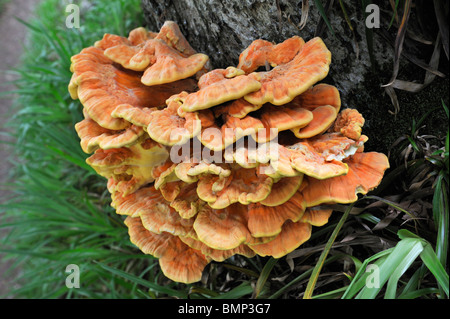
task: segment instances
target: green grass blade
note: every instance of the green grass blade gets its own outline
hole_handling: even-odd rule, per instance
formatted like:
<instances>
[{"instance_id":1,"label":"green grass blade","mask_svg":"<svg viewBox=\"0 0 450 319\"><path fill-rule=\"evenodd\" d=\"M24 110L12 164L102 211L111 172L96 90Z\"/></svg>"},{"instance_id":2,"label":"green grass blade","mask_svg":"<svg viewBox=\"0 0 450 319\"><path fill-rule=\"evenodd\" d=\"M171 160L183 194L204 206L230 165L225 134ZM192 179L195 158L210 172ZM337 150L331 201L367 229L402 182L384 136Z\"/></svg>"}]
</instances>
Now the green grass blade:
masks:
<instances>
[{"instance_id":1,"label":"green grass blade","mask_svg":"<svg viewBox=\"0 0 450 319\"><path fill-rule=\"evenodd\" d=\"M370 62L371 62L371 68L374 69L376 65L376 60L374 54L374 40L373 29L366 26L365 29L366 42L367 44ZM368 15L365 9L372 2L368 0L361 0L361 4L363 9L364 15L365 22L368 16Z\"/></svg>"},{"instance_id":2,"label":"green grass blade","mask_svg":"<svg viewBox=\"0 0 450 319\"><path fill-rule=\"evenodd\" d=\"M412 264L421 253L423 251L423 247L421 241L417 241L404 258L399 263L390 277L388 282L384 298L387 299L395 299L396 297L398 282L401 276L409 269Z\"/></svg>"},{"instance_id":3,"label":"green grass blade","mask_svg":"<svg viewBox=\"0 0 450 319\"><path fill-rule=\"evenodd\" d=\"M431 295L435 295L439 293L439 290L436 288L423 288L425 289L420 289L409 292L398 297L398 299L417 299Z\"/></svg>"},{"instance_id":4,"label":"green grass blade","mask_svg":"<svg viewBox=\"0 0 450 319\"><path fill-rule=\"evenodd\" d=\"M432 208L434 220L437 230L436 249L436 253L442 265L447 265L448 245L449 217L448 196L446 186L444 180L444 174L439 174L436 181L435 185L435 189L432 202Z\"/></svg>"},{"instance_id":5,"label":"green grass blade","mask_svg":"<svg viewBox=\"0 0 450 319\"><path fill-rule=\"evenodd\" d=\"M291 287L297 283L305 279L309 276L310 276L314 268L310 268L298 276L271 295L267 298L270 299L275 299L285 292ZM324 262L324 266L335 261L341 257L342 256L336 255L334 256L330 257Z\"/></svg>"},{"instance_id":6,"label":"green grass blade","mask_svg":"<svg viewBox=\"0 0 450 319\"><path fill-rule=\"evenodd\" d=\"M257 278L259 277L259 274L256 272L250 269L226 263L224 263L223 266L229 269L231 269L240 272L244 274L252 277Z\"/></svg>"},{"instance_id":7,"label":"green grass blade","mask_svg":"<svg viewBox=\"0 0 450 319\"><path fill-rule=\"evenodd\" d=\"M324 8L322 4L321 0L314 0L318 10L322 18L326 24L329 30L334 37L335 35L334 31L327 16Z\"/></svg>"},{"instance_id":8,"label":"green grass blade","mask_svg":"<svg viewBox=\"0 0 450 319\"><path fill-rule=\"evenodd\" d=\"M443 107L447 117L448 118L450 117L449 113L449 109L445 103L443 99L441 99L442 107Z\"/></svg>"},{"instance_id":9,"label":"green grass blade","mask_svg":"<svg viewBox=\"0 0 450 319\"><path fill-rule=\"evenodd\" d=\"M339 288L325 293L313 296L312 299L333 299L340 298L344 292L345 292L348 287L349 286L344 286L346 287Z\"/></svg>"},{"instance_id":10,"label":"green grass blade","mask_svg":"<svg viewBox=\"0 0 450 319\"><path fill-rule=\"evenodd\" d=\"M387 257L393 250L393 248L380 252L366 259L363 263L359 271L358 271L348 287L342 296L342 299L351 299L355 297L367 284L367 283L371 278L369 277L373 268L368 268L369 265L373 265L373 267L379 267L383 264Z\"/></svg>"},{"instance_id":11,"label":"green grass blade","mask_svg":"<svg viewBox=\"0 0 450 319\"><path fill-rule=\"evenodd\" d=\"M414 273L403 288L397 298L400 299L404 298L404 296L408 295L413 293L420 288L421 281L422 281L424 276L427 272L427 268L423 263Z\"/></svg>"},{"instance_id":12,"label":"green grass blade","mask_svg":"<svg viewBox=\"0 0 450 319\"><path fill-rule=\"evenodd\" d=\"M244 297L244 296L252 294L253 290L253 289L250 284L250 282L243 282L243 283L227 292L220 295L212 298L213 299L238 299Z\"/></svg>"},{"instance_id":13,"label":"green grass blade","mask_svg":"<svg viewBox=\"0 0 450 319\"><path fill-rule=\"evenodd\" d=\"M254 298L258 298L273 268L276 264L278 261L278 259L272 258L270 258L265 265L257 281L255 288L254 294Z\"/></svg>"},{"instance_id":14,"label":"green grass blade","mask_svg":"<svg viewBox=\"0 0 450 319\"><path fill-rule=\"evenodd\" d=\"M346 299L354 297L358 299L373 299L379 294L386 282L388 283L384 297L388 299L396 298L399 280L402 275L411 267L414 261L420 256L426 266L433 274L444 292L448 297L448 282L449 278L442 265L438 259L430 244L420 237L406 230L402 229L397 233L401 240L395 247L377 254L366 260L363 264L360 270L356 275L343 295L342 298ZM425 289L418 293L416 292L419 280L423 275L424 268L418 270L399 297L405 298L424 293ZM366 282L368 275L362 273L366 268L369 262L375 261L374 264L378 269L379 278L377 287L367 287Z\"/></svg>"},{"instance_id":15,"label":"green grass blade","mask_svg":"<svg viewBox=\"0 0 450 319\"><path fill-rule=\"evenodd\" d=\"M370 199L375 199L385 203L390 206L406 214L412 218L413 219L414 219L414 215L413 215L407 210L401 207L399 204L389 200L380 197L378 196L371 195L364 197Z\"/></svg>"},{"instance_id":16,"label":"green grass blade","mask_svg":"<svg viewBox=\"0 0 450 319\"><path fill-rule=\"evenodd\" d=\"M364 286L356 297L356 299L374 299L378 294L381 290L384 285L389 279L402 262L408 255L413 248L414 250L418 240L416 239L409 238L400 241L395 247L393 251L389 254L381 265L377 265L379 269L378 268L378 273L379 277L377 281L377 285L373 287Z\"/></svg>"},{"instance_id":17,"label":"green grass blade","mask_svg":"<svg viewBox=\"0 0 450 319\"><path fill-rule=\"evenodd\" d=\"M350 19L345 8L345 6L342 0L339 0L339 2L343 15L344 13L344 18L346 22L349 27L349 29L353 32L354 30Z\"/></svg>"},{"instance_id":18,"label":"green grass blade","mask_svg":"<svg viewBox=\"0 0 450 319\"><path fill-rule=\"evenodd\" d=\"M388 26L388 30L391 27L396 15L397 15L397 10L399 2L399 0L396 0L395 3L394 9L393 12L392 17Z\"/></svg>"},{"instance_id":19,"label":"green grass blade","mask_svg":"<svg viewBox=\"0 0 450 319\"><path fill-rule=\"evenodd\" d=\"M102 263L98 262L98 265L102 268L114 274L129 280L134 283L141 285L154 291L163 294L168 294L166 295L182 298L187 298L187 293L173 289L158 285L158 284L148 281L136 276L115 268Z\"/></svg>"},{"instance_id":20,"label":"green grass blade","mask_svg":"<svg viewBox=\"0 0 450 319\"><path fill-rule=\"evenodd\" d=\"M447 296L447 299L449 296L449 276L446 272L443 266L440 262L436 254L429 243L424 249L420 256L420 257L424 263L436 279L439 285Z\"/></svg>"},{"instance_id":21,"label":"green grass blade","mask_svg":"<svg viewBox=\"0 0 450 319\"><path fill-rule=\"evenodd\" d=\"M204 287L198 286L193 286L189 291L189 297L190 299L192 295L197 294L201 295L205 295L209 297L218 297L219 295L220 294L212 290L208 289Z\"/></svg>"},{"instance_id":22,"label":"green grass blade","mask_svg":"<svg viewBox=\"0 0 450 319\"><path fill-rule=\"evenodd\" d=\"M339 221L329 239L322 253L319 258L318 262L316 264L312 273L304 294L304 299L311 299L315 285L318 279L321 270L323 266L327 256L332 246L335 241L338 234L346 220L354 204L353 202L346 210Z\"/></svg>"}]
</instances>

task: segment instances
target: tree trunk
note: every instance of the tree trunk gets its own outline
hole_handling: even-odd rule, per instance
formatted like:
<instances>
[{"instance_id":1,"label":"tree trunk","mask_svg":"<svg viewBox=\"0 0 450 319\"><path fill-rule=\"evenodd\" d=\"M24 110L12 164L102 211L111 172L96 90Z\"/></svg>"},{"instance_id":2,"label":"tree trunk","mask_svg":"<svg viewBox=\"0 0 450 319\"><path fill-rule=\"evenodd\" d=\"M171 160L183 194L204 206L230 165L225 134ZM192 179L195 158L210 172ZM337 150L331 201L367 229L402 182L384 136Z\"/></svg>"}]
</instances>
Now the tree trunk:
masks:
<instances>
[{"instance_id":1,"label":"tree trunk","mask_svg":"<svg viewBox=\"0 0 450 319\"><path fill-rule=\"evenodd\" d=\"M228 66L237 66L239 55L253 40L260 38L276 43L282 42L288 38L296 35L300 36L306 41L316 36L321 36L332 54L332 62L327 80L334 83L342 93L347 93L359 85L370 66L370 61L366 46L362 13L353 10L351 18L353 23L357 25L355 39L344 18L332 9L328 14L335 36L330 35L330 31L320 17L319 10L309 1L303 1L310 4L305 26L301 28L300 24L302 17L302 1L224 0L186 0L182 1L172 0L166 1L144 0L143 5L145 17L150 29L158 30L167 19L178 23L181 30L191 45L199 52L208 54L214 68L224 68ZM383 49L385 56L380 56L380 61L385 60L393 53ZM355 7L360 10L359 6Z\"/></svg>"},{"instance_id":2,"label":"tree trunk","mask_svg":"<svg viewBox=\"0 0 450 319\"><path fill-rule=\"evenodd\" d=\"M397 27L388 28L392 15L388 0L384 1L385 9L381 17L382 28L390 32L390 40L386 40L377 29L373 29L373 58L376 63L372 66L366 38L366 18L362 2L349 0L339 1L321 1L331 26L324 22L314 0L276 0L272 1L256 0L170 0L166 1L142 0L142 5L147 26L151 31L158 31L165 21L170 20L177 22L182 32L195 50L209 55L213 68L224 68L238 65L239 54L254 40L260 38L276 43L282 42L288 38L297 35L307 41L319 35L333 55L328 76L322 81L336 86L340 92L343 107L357 108L367 120L364 131L370 138L367 147L385 151L394 140L407 130L412 118L420 113L414 103L414 110L402 109L404 118L392 116L393 103L380 84L388 82L392 74L394 54L393 48ZM416 76L418 82L423 81L424 71L415 66L406 65L409 74ZM439 94L445 94L444 101L448 101L448 93L444 93L448 87L448 79L441 85L445 90L439 90ZM441 105L440 98L429 92L434 99L432 103L428 97L423 98L437 106ZM400 92L398 98L402 108L409 108L401 104L405 92ZM380 136L380 131L391 131ZM424 106L422 115L429 106ZM401 66L405 66L403 58Z\"/></svg>"}]
</instances>

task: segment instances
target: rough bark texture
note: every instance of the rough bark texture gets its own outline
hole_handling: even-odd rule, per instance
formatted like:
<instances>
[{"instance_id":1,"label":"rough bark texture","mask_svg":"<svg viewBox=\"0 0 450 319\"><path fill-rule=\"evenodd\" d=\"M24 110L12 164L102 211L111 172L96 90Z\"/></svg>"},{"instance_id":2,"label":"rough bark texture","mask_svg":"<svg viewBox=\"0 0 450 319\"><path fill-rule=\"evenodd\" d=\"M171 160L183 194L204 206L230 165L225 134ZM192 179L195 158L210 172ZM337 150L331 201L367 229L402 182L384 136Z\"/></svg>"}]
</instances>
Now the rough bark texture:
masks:
<instances>
[{"instance_id":1,"label":"rough bark texture","mask_svg":"<svg viewBox=\"0 0 450 319\"><path fill-rule=\"evenodd\" d=\"M182 1L172 0L163 2L154 0L143 0L143 7L145 16L150 28L158 29L167 20L172 20L178 23L184 35L195 49L208 55L214 67L224 67L237 65L240 53L254 40L260 38L276 43L281 42L294 35L299 35L307 41L319 33L332 53L332 62L328 79L334 82L343 93L347 93L361 83L370 66L370 62L365 39L362 12L353 11L352 22L357 25L355 42L349 28L343 17L333 10L328 14L336 37L330 36L327 27L323 22L319 25L320 17L319 11L313 5L311 1L306 25L301 30L298 26L302 17L302 1L226 0L188 0ZM392 50L378 50L378 61L384 61L392 55Z\"/></svg>"},{"instance_id":2,"label":"rough bark texture","mask_svg":"<svg viewBox=\"0 0 450 319\"><path fill-rule=\"evenodd\" d=\"M357 108L366 118L365 133L370 137L367 147L387 152L388 146L403 133L407 131L412 119L425 112L431 103L435 106L441 105L440 98L448 102L448 80L436 79L437 85L411 97L411 93L398 92L401 111L396 117L388 111L393 110L392 102L380 85L388 82L391 77L394 53L393 46L376 31L374 35L374 52L376 63L376 72L372 69L366 40L364 12L359 1L344 0L343 2L355 33L353 33L344 17L343 11L338 1L326 1L331 4L327 13L334 35L323 21L314 0L304 1L309 3L309 12L305 26L300 30L299 25L302 18L302 0L296 0L171 0L167 1L143 0L142 5L147 26L150 30L157 31L167 19L175 21L193 48L208 55L214 68L223 68L237 65L240 53L254 40L259 38L278 43L294 35L300 36L306 41L319 34L333 55L328 76L322 81L336 86L340 92L343 107ZM423 83L424 71L411 64L406 64L403 58L400 68L407 71L405 80L416 80ZM387 11L381 18L384 25L388 25L392 12ZM394 40L396 27L389 29ZM415 100L427 101L427 105L423 105ZM439 122L444 128L446 123ZM436 118L432 122L435 128ZM389 132L380 135L384 130Z\"/></svg>"}]
</instances>

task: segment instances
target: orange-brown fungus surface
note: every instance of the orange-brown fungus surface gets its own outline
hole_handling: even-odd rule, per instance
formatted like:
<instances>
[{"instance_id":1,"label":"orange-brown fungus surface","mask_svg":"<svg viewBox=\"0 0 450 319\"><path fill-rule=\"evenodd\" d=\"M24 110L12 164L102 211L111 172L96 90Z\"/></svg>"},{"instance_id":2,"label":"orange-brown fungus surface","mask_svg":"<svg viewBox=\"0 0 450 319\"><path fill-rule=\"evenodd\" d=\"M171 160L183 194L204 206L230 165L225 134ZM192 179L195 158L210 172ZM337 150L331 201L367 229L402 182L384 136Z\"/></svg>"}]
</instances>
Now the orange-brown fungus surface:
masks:
<instances>
[{"instance_id":1,"label":"orange-brown fungus surface","mask_svg":"<svg viewBox=\"0 0 450 319\"><path fill-rule=\"evenodd\" d=\"M315 227L326 225L333 212L329 204L353 202L379 185L389 164L385 154L363 151L368 137L362 134L364 118L357 109L341 108L340 93L335 86L318 82L327 76L332 55L320 37L306 41L296 35L278 44L258 38L241 52L237 66L212 69L208 55L196 52L190 45L175 22L167 20L157 33L141 27L131 30L126 38L109 33L71 58L71 70L73 74L68 87L71 98L81 101L84 119L75 125L82 150L90 155L86 161L100 175L107 179L107 190L111 193L112 205L118 215L123 216L130 240L141 252L159 259L159 268L165 276L174 281L192 283L201 280L211 261L221 262L238 254L250 258L256 255L280 258L296 249L309 239Z\"/></svg>"}]
</instances>

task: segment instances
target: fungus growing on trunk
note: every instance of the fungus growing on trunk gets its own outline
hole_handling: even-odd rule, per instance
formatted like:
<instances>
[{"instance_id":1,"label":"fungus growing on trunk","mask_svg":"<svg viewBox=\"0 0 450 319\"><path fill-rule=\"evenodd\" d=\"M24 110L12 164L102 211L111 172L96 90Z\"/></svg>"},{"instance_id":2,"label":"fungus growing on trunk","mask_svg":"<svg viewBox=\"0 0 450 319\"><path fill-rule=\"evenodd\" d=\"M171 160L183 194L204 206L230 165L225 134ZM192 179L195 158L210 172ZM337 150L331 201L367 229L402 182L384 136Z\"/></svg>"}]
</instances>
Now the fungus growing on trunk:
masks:
<instances>
[{"instance_id":1,"label":"fungus growing on trunk","mask_svg":"<svg viewBox=\"0 0 450 319\"><path fill-rule=\"evenodd\" d=\"M237 67L209 70L208 56L196 52L184 38L175 22L167 21L158 33L141 28L133 29L126 38L109 34L72 58L72 77L68 88L72 98L79 99L83 106L84 119L75 125L83 152L92 154L86 161L104 178L117 214L124 216L130 239L142 252L158 258L161 270L171 280L187 283L199 281L206 266L212 261L221 262L237 254L249 257L256 255L280 258L297 248L310 238L313 227L320 227L327 223L332 211L323 205L338 203L351 203L377 186L389 164L386 156L377 152L363 153L367 136L360 134L365 118L355 109L341 109L340 94L334 86L317 83L327 75L332 55L319 37L306 42L297 35L277 45L259 38L241 53ZM259 71L262 66L273 69Z\"/></svg>"},{"instance_id":2,"label":"fungus growing on trunk","mask_svg":"<svg viewBox=\"0 0 450 319\"><path fill-rule=\"evenodd\" d=\"M279 44L275 45L271 42L260 39L253 41L249 47L240 54L238 68L241 69L247 73L255 71L258 67L265 66L268 64L273 67L290 62L294 58L305 43L303 39L295 35L294 37L290 38Z\"/></svg>"},{"instance_id":3,"label":"fungus growing on trunk","mask_svg":"<svg viewBox=\"0 0 450 319\"><path fill-rule=\"evenodd\" d=\"M225 70L220 69L211 71L201 76L198 85L200 89L196 92L190 94L182 99L182 108L185 112L189 112L206 109L229 101L238 99L249 93L260 89L261 85L259 78L256 74L245 75L235 71L235 68L229 68Z\"/></svg>"},{"instance_id":4,"label":"fungus growing on trunk","mask_svg":"<svg viewBox=\"0 0 450 319\"><path fill-rule=\"evenodd\" d=\"M244 98L249 102L253 104L261 104L269 102L275 105L281 105L289 102L294 98L304 92L317 82L321 80L328 74L329 66L331 59L331 53L320 38L314 38L303 45L293 59L286 63L278 65L269 71L263 72L258 72L261 78L261 89L255 92L247 94Z\"/></svg>"}]
</instances>

